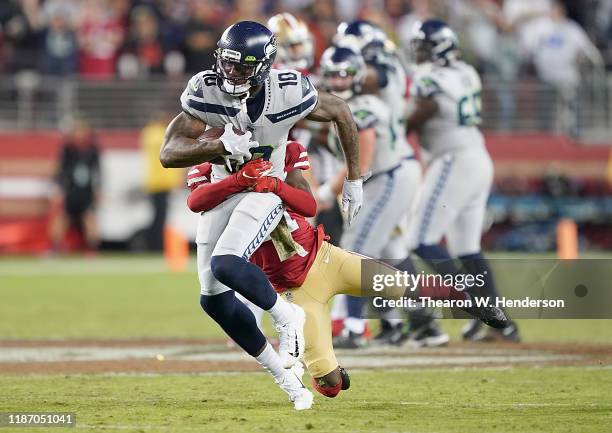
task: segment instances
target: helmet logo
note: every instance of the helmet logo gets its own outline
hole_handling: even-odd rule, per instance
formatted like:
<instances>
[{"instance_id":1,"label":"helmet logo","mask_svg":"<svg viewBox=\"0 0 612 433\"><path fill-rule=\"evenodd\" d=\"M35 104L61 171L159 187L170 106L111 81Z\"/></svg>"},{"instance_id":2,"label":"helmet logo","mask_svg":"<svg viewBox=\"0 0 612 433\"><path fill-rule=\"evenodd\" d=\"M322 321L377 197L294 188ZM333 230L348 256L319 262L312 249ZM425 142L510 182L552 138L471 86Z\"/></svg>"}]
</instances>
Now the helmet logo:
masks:
<instances>
[{"instance_id":1,"label":"helmet logo","mask_svg":"<svg viewBox=\"0 0 612 433\"><path fill-rule=\"evenodd\" d=\"M256 57L251 55L247 56L246 56L244 60L247 62L254 62L256 61Z\"/></svg>"},{"instance_id":2,"label":"helmet logo","mask_svg":"<svg viewBox=\"0 0 612 433\"><path fill-rule=\"evenodd\" d=\"M277 50L276 44L276 40L273 36L272 39L265 45L264 50L266 58L271 58Z\"/></svg>"}]
</instances>

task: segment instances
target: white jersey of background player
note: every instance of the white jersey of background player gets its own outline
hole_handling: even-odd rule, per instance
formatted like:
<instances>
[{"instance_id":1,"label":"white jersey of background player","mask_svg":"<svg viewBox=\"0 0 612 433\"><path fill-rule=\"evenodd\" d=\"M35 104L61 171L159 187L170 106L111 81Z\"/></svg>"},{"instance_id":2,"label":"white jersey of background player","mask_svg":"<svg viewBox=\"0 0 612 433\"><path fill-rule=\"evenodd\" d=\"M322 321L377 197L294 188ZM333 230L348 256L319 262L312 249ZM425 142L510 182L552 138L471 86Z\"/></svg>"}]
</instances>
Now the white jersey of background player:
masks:
<instances>
[{"instance_id":1,"label":"white jersey of background player","mask_svg":"<svg viewBox=\"0 0 612 433\"><path fill-rule=\"evenodd\" d=\"M415 128L428 159L428 166L417 212L410 231L410 245L413 249L421 245L438 244L446 234L450 254L458 256L480 252L480 241L487 200L493 177L492 163L484 144L484 138L478 127L481 122L481 82L478 74L472 66L454 58L455 47L441 46L449 51L441 54L439 60L431 61L431 49L438 55L428 42L423 42L417 49L417 56L421 55L425 61L420 62L414 76L411 88L411 99L419 105L408 121L421 113L428 115L427 120ZM436 112L427 113L426 108L430 108Z\"/></svg>"},{"instance_id":2,"label":"white jersey of background player","mask_svg":"<svg viewBox=\"0 0 612 433\"><path fill-rule=\"evenodd\" d=\"M274 34L262 24L244 20L227 28L219 40L214 70L199 73L191 79L181 97L182 112L169 125L159 158L165 167L182 167L225 158L226 164L213 167L212 183L236 171L250 159L263 158L272 162L273 166L270 172L256 174L283 177L286 142L289 130L298 121L307 116L317 121L334 122L341 137L349 174L343 186L343 203L348 219L352 221L361 207L361 180L358 167L357 131L346 104L338 98L324 92L318 93L306 78L294 70L271 70L277 48ZM247 261L282 219L284 207L276 194L238 193L200 217L196 241L198 245L198 271L201 288L200 305L226 332L234 341L272 372L278 384L289 394L297 409L309 408L313 397L303 386L295 374L284 372L295 364L303 352L303 311L279 298L262 271ZM271 315L279 332L279 355L276 354L254 322L253 314L237 300L231 290L238 292ZM206 128L223 127L225 132L219 137L199 138ZM234 132L234 128L247 132L242 135Z\"/></svg>"},{"instance_id":3,"label":"white jersey of background player","mask_svg":"<svg viewBox=\"0 0 612 433\"><path fill-rule=\"evenodd\" d=\"M448 260L453 256L460 259L464 269L473 274L485 275L485 286L481 289L468 289L471 295L493 297L497 296L492 273L485 258L481 254L481 240L487 201L493 178L493 165L479 128L481 121L481 81L474 68L456 58L457 48L457 36L444 22L433 19L420 23L412 43L418 66L411 89L411 99L414 103L414 110L408 115L407 128L417 132L421 143L430 155L415 217L411 221L409 233L409 247L441 273L458 272ZM518 336L515 325L509 321L509 326L501 330L503 337ZM473 338L477 329L468 327L464 331L464 338ZM438 244L445 237L448 251Z\"/></svg>"},{"instance_id":4,"label":"white jersey of background player","mask_svg":"<svg viewBox=\"0 0 612 433\"><path fill-rule=\"evenodd\" d=\"M413 157L413 153L404 140L399 140L391 110L379 96L360 94L366 71L365 61L360 54L347 47L330 47L322 55L320 67L324 87L347 101L359 130L360 152L360 169L362 173L371 172L371 176L364 186L364 208L351 227L346 227L340 243L343 248L375 258L380 258L398 221L408 212L412 203L410 193L415 191L410 186L418 183L420 172L418 164ZM362 334L365 324L358 313L348 315L354 320L346 320L345 325L349 331L355 334ZM335 133L330 134L330 147L337 147ZM332 191L337 191L338 180L344 175L341 171L337 177L336 186ZM363 304L359 303L355 309L359 309Z\"/></svg>"}]
</instances>

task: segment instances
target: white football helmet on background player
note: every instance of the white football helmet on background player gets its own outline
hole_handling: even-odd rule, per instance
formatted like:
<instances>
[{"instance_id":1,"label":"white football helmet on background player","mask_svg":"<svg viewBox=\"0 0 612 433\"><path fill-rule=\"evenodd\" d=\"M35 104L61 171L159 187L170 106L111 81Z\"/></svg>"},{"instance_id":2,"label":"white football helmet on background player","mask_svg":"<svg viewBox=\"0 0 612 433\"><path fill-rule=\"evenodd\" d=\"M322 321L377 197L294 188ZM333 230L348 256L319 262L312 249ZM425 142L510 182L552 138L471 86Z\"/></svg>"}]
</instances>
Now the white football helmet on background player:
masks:
<instances>
[{"instance_id":1,"label":"white football helmet on background player","mask_svg":"<svg viewBox=\"0 0 612 433\"><path fill-rule=\"evenodd\" d=\"M314 49L312 36L305 22L289 13L282 13L272 16L268 21L268 28L275 34L278 44L278 50L276 60L278 64L284 68L295 69L301 71L305 71L312 67L314 60Z\"/></svg>"}]
</instances>

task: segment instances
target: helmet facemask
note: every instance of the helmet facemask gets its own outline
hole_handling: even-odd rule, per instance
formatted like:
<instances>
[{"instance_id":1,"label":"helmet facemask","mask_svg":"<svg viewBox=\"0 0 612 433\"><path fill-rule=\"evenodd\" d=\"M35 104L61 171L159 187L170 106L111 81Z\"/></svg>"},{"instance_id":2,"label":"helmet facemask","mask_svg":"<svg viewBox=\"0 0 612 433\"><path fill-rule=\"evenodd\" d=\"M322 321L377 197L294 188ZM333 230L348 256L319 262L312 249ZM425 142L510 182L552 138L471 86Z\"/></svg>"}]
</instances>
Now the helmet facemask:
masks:
<instances>
[{"instance_id":1,"label":"helmet facemask","mask_svg":"<svg viewBox=\"0 0 612 433\"><path fill-rule=\"evenodd\" d=\"M251 87L258 85L256 78L262 67L263 63L254 61L248 63L240 61L240 53L227 49L217 49L215 52L216 61L215 68L221 90L231 95L238 96L248 93Z\"/></svg>"}]
</instances>

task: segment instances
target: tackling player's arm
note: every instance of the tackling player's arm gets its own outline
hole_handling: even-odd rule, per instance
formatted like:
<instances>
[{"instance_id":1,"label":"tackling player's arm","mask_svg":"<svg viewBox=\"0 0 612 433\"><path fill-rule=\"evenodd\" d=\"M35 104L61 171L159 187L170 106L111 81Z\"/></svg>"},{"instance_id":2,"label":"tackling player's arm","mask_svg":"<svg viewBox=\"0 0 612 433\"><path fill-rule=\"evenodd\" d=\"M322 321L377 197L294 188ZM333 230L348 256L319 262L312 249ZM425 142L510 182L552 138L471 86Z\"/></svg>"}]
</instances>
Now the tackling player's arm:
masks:
<instances>
[{"instance_id":1,"label":"tackling player's arm","mask_svg":"<svg viewBox=\"0 0 612 433\"><path fill-rule=\"evenodd\" d=\"M182 112L170 122L166 131L160 153L160 161L163 167L168 168L179 168L192 166L192 165L212 160L217 157L227 154L223 144L220 139L208 140L196 140L206 130L206 125L203 121L196 118L185 112Z\"/></svg>"},{"instance_id":2,"label":"tackling player's arm","mask_svg":"<svg viewBox=\"0 0 612 433\"><path fill-rule=\"evenodd\" d=\"M343 100L335 96L323 91L319 91L317 104L313 111L306 117L307 119L320 122L334 122L336 126L338 135L343 149L348 172L347 179L351 180L355 180L359 179L361 175L359 165L359 148L358 144L359 140L357 128L353 119L349 108Z\"/></svg>"}]
</instances>

